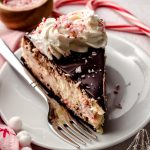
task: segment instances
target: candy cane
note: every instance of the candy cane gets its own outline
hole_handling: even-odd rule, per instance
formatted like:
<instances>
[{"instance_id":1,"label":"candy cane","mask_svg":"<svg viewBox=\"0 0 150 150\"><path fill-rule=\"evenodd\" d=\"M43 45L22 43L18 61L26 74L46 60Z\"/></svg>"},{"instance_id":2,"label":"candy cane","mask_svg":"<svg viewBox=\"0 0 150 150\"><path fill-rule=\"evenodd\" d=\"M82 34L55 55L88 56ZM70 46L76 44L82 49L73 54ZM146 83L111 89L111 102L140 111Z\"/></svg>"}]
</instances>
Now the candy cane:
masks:
<instances>
[{"instance_id":1,"label":"candy cane","mask_svg":"<svg viewBox=\"0 0 150 150\"><path fill-rule=\"evenodd\" d=\"M118 25L110 24L106 23L106 28L108 29L120 31L133 33L138 34L144 34L150 36L150 29L149 27L145 25L141 22L131 13L127 10L123 8L119 5L111 1L103 0L56 0L54 4L54 9L53 13L55 17L57 17L61 15L57 9L62 6L69 5L84 5L89 8L95 11L98 8L104 7L109 8L114 10L122 16L129 22L133 24L131 25Z\"/></svg>"},{"instance_id":2,"label":"candy cane","mask_svg":"<svg viewBox=\"0 0 150 150\"><path fill-rule=\"evenodd\" d=\"M105 7L110 8L114 10L124 17L127 21L133 24L137 27L145 34L149 36L150 36L150 28L137 19L135 16L128 11L117 4L111 1L104 0L106 1L100 0L89 0L89 2L85 5L87 6L93 10L95 10L100 7Z\"/></svg>"},{"instance_id":3,"label":"candy cane","mask_svg":"<svg viewBox=\"0 0 150 150\"><path fill-rule=\"evenodd\" d=\"M106 23L108 24L106 25L105 25L107 29L119 31L132 33L139 34L144 34L140 29L133 25L134 26L130 25L125 25L127 24L123 25L119 25L121 24L115 25Z\"/></svg>"}]
</instances>

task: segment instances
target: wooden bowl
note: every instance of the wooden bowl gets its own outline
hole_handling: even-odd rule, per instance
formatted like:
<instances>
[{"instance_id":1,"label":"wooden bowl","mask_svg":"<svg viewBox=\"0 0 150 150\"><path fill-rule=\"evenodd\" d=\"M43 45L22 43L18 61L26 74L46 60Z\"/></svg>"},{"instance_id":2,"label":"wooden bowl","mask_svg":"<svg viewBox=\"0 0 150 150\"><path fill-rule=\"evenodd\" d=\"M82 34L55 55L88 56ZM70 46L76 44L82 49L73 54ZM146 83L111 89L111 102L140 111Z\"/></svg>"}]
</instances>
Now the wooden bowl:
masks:
<instances>
[{"instance_id":1,"label":"wooden bowl","mask_svg":"<svg viewBox=\"0 0 150 150\"><path fill-rule=\"evenodd\" d=\"M4 4L2 4L2 0L0 0L0 19L8 28L13 29L25 31L29 31L31 30L38 25L41 21L43 17L47 17L51 15L52 10L53 6L53 0L37 0L37 3L30 4L25 6L18 7L14 7L8 6Z\"/></svg>"}]
</instances>

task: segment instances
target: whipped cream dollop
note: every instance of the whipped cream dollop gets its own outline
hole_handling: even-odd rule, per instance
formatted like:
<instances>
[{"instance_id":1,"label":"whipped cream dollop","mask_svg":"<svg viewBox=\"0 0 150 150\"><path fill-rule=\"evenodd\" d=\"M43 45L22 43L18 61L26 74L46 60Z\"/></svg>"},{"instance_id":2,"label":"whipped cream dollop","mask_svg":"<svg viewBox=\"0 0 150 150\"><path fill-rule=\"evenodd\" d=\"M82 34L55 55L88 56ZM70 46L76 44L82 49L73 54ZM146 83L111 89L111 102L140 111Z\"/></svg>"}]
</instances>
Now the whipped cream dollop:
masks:
<instances>
[{"instance_id":1,"label":"whipped cream dollop","mask_svg":"<svg viewBox=\"0 0 150 150\"><path fill-rule=\"evenodd\" d=\"M107 42L107 38L104 25L103 20L101 19L90 10L85 10L81 11L78 11L70 13L66 15L61 16L57 19L53 18L43 19L42 21L36 29L36 30L32 32L31 36L31 40L36 47L40 50L40 52L47 56L50 60L52 60L54 55L58 60L62 56L66 57L66 56L70 55L71 51L73 51L81 53L87 52L89 47L98 48L103 48L105 47Z\"/></svg>"}]
</instances>

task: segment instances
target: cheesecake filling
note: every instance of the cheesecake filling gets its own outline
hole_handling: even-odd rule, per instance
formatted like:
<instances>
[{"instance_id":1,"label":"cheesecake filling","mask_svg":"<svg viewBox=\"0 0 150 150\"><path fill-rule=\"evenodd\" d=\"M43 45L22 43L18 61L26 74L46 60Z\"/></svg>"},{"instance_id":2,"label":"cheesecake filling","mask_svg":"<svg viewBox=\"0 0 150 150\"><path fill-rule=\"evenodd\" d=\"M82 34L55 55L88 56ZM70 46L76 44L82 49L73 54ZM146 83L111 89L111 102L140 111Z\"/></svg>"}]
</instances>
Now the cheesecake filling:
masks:
<instances>
[{"instance_id":1,"label":"cheesecake filling","mask_svg":"<svg viewBox=\"0 0 150 150\"><path fill-rule=\"evenodd\" d=\"M70 55L72 50L73 51L83 53L87 52L89 47L98 48L103 48L105 47L107 42L107 38L104 26L103 20L101 19L90 10L83 10L81 11L73 12L66 15L61 16L57 19L53 18L43 19L42 21L36 29L36 30L31 33L30 36L31 40L34 44L40 51L40 52L46 56L51 60L53 59L53 56L59 59L63 56L65 57Z\"/></svg>"},{"instance_id":2,"label":"cheesecake filling","mask_svg":"<svg viewBox=\"0 0 150 150\"><path fill-rule=\"evenodd\" d=\"M73 111L75 115L76 115L93 126L96 130L98 132L102 132L101 124L102 125L104 121L104 110L98 105L97 100L96 102L94 98L89 98L86 94L84 90L81 90L79 86L80 84L79 82L75 83L72 80L68 79L67 75L62 73L61 71L57 69L53 63L51 63L43 56L39 53L38 49L34 48L35 49L23 51L22 57L24 58L25 62L25 63L32 72L48 89L53 90L54 94L60 97L62 102L66 105L66 107Z\"/></svg>"}]
</instances>

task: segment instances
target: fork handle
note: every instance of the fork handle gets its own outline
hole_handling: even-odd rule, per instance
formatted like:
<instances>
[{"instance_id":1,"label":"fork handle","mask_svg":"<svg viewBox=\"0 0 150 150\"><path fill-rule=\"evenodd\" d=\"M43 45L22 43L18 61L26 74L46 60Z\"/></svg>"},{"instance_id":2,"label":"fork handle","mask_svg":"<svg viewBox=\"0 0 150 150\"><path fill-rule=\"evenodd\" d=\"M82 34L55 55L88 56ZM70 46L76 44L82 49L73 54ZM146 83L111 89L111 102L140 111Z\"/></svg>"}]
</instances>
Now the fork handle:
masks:
<instances>
[{"instance_id":1,"label":"fork handle","mask_svg":"<svg viewBox=\"0 0 150 150\"><path fill-rule=\"evenodd\" d=\"M0 53L9 63L22 77L24 77L25 80L31 85L35 83L36 81L33 77L23 65L19 60L12 52L4 42L1 38L0 41Z\"/></svg>"},{"instance_id":2,"label":"fork handle","mask_svg":"<svg viewBox=\"0 0 150 150\"><path fill-rule=\"evenodd\" d=\"M47 102L47 95L45 91L43 89L37 82L35 79L30 73L24 66L16 56L12 52L6 44L1 38L0 41L0 53L9 63L26 81L44 98Z\"/></svg>"}]
</instances>

